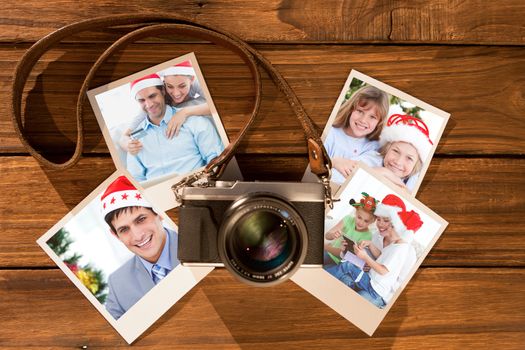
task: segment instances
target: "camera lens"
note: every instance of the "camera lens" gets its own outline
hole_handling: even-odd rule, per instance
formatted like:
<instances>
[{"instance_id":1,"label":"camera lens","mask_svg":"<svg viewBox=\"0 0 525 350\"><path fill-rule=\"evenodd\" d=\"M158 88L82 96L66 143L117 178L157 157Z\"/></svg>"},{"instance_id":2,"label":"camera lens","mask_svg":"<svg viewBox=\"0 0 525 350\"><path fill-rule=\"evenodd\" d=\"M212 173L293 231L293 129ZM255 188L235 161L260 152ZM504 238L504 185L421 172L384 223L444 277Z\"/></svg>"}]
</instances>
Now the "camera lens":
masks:
<instances>
[{"instance_id":1,"label":"camera lens","mask_svg":"<svg viewBox=\"0 0 525 350\"><path fill-rule=\"evenodd\" d=\"M283 281L287 278L300 266L306 254L307 236L306 228L302 219L290 203L280 198L266 194L251 194L235 201L227 211L219 233L219 252L225 266L244 282L268 285Z\"/></svg>"},{"instance_id":2,"label":"camera lens","mask_svg":"<svg viewBox=\"0 0 525 350\"><path fill-rule=\"evenodd\" d=\"M295 247L297 242L288 222L280 215L274 212L261 210L248 213L248 214L241 218L232 237L233 252L236 257L244 266L249 266L253 271L262 272L274 269L286 261Z\"/></svg>"}]
</instances>

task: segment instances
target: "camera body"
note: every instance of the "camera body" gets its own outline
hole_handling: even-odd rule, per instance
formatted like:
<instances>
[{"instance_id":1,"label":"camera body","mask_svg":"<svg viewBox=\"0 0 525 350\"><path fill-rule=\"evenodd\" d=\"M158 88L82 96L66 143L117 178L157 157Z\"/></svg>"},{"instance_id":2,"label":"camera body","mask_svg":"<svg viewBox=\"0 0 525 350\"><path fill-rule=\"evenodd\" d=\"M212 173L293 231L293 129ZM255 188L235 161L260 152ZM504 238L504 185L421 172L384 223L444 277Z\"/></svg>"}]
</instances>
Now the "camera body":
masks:
<instances>
[{"instance_id":1,"label":"camera body","mask_svg":"<svg viewBox=\"0 0 525 350\"><path fill-rule=\"evenodd\" d=\"M324 189L321 184L311 183L273 182L218 182L212 187L187 187L182 190L182 204L179 210L179 236L178 259L185 265L224 266L244 282L257 285L269 285L281 282L288 278L302 265L322 266L323 261L324 225Z\"/></svg>"}]
</instances>

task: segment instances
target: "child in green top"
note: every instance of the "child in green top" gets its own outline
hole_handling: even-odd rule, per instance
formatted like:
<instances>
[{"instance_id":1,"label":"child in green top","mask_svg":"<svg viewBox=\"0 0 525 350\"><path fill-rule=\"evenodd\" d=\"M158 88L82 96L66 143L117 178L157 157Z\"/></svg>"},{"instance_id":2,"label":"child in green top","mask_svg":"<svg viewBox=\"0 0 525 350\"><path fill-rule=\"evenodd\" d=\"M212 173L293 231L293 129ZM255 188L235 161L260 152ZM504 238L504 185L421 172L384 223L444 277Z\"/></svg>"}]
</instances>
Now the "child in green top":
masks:
<instances>
[{"instance_id":1,"label":"child in green top","mask_svg":"<svg viewBox=\"0 0 525 350\"><path fill-rule=\"evenodd\" d=\"M347 248L348 243L346 238L356 244L364 240L371 240L372 235L369 229L369 225L375 222L376 218L374 214L377 200L363 192L363 197L358 203L352 198L349 203L355 208L355 216L347 215L337 224L325 234L325 238L330 241L325 244L325 265L336 265L341 262L342 254Z\"/></svg>"}]
</instances>

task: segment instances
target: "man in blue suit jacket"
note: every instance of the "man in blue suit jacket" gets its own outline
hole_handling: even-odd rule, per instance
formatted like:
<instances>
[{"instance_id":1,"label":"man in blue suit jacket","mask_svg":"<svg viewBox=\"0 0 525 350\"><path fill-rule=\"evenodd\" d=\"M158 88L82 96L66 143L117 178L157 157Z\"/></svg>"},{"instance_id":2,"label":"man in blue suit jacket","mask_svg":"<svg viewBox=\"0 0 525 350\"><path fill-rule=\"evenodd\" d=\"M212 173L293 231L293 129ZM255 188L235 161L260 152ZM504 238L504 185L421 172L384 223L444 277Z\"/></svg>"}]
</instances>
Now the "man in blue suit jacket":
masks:
<instances>
[{"instance_id":1,"label":"man in blue suit jacket","mask_svg":"<svg viewBox=\"0 0 525 350\"><path fill-rule=\"evenodd\" d=\"M120 241L135 255L109 276L108 286L109 291L105 306L109 313L116 319L120 317L179 264L177 257L177 235L175 231L163 227L161 216L154 212L151 205L143 198L141 194L126 177L121 176L108 186L101 198L102 210L106 222L109 226L112 234Z\"/></svg>"}]
</instances>

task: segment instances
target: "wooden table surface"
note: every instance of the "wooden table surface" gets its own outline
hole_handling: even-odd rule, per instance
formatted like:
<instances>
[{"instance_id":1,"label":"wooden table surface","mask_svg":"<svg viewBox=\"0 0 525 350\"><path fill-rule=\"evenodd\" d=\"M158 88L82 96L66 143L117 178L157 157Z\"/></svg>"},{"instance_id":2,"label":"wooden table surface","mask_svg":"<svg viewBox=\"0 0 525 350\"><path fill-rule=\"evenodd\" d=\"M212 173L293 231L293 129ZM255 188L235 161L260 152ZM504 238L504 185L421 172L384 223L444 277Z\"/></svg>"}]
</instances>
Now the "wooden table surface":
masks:
<instances>
[{"instance_id":1,"label":"wooden table surface","mask_svg":"<svg viewBox=\"0 0 525 350\"><path fill-rule=\"evenodd\" d=\"M14 133L8 114L12 75L18 59L33 42L63 25L105 14L157 12L182 14L235 33L261 51L286 78L317 125L323 128L350 69L356 69L451 113L451 117L417 198L451 223L373 336L369 337L291 281L273 288L252 288L236 282L224 269L215 270L170 310L134 343L134 348L225 349L324 349L525 348L525 95L525 3L521 0L481 1L302 1L192 0L163 2L119 1L24 0L3 2L0 18L0 106L6 112L0 120L0 207L1 219L0 254L0 348L112 348L129 346L34 242L115 170L90 106L85 106L86 140L83 159L72 169L56 172L40 166L24 149ZM26 85L25 128L38 149L59 159L70 153L75 141L74 106L83 77L102 50L127 29L123 28L81 34L60 44L40 60ZM231 51L189 38L166 37L148 40L132 45L114 57L97 75L94 87L194 50L229 136L240 130L254 100L249 71ZM241 146L237 159L246 179L299 180L306 166L306 150L302 135L284 99L265 76L262 116Z\"/></svg>"}]
</instances>

